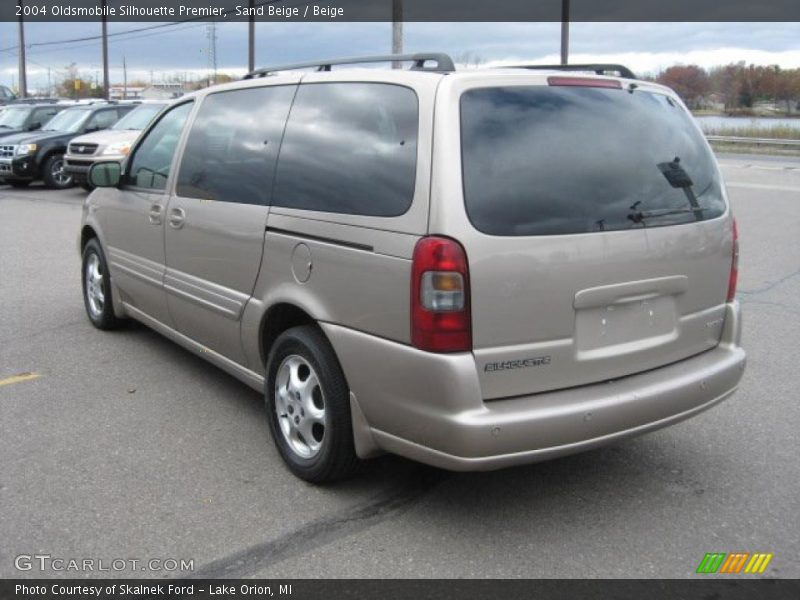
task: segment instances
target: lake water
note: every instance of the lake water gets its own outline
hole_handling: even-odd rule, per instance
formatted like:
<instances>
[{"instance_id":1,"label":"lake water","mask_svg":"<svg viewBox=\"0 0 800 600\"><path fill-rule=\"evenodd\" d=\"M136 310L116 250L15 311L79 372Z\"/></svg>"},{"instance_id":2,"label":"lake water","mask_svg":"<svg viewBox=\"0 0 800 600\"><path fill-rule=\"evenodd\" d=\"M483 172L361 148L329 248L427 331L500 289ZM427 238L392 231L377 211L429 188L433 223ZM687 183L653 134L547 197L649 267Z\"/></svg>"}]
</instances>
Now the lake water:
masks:
<instances>
[{"instance_id":1,"label":"lake water","mask_svg":"<svg viewBox=\"0 0 800 600\"><path fill-rule=\"evenodd\" d=\"M770 118L748 117L708 116L698 116L697 119L704 131L711 129L730 128L739 128L743 129L752 128L769 129L777 127L790 127L798 130L798 135L800 138L800 118Z\"/></svg>"}]
</instances>

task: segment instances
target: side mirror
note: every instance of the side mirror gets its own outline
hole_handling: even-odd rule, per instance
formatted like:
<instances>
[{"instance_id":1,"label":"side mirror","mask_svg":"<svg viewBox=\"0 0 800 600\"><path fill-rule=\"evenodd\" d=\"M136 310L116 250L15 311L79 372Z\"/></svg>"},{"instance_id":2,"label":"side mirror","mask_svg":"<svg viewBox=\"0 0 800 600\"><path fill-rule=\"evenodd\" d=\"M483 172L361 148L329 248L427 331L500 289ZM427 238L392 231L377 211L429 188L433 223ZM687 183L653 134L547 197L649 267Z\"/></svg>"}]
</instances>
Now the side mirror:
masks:
<instances>
[{"instance_id":1,"label":"side mirror","mask_svg":"<svg viewBox=\"0 0 800 600\"><path fill-rule=\"evenodd\" d=\"M120 163L115 161L108 161L95 163L90 169L88 173L88 180L91 185L95 187L116 187L120 184L122 168Z\"/></svg>"},{"instance_id":2,"label":"side mirror","mask_svg":"<svg viewBox=\"0 0 800 600\"><path fill-rule=\"evenodd\" d=\"M39 130L42 126L43 125L39 122L33 122L28 125L27 129L30 131Z\"/></svg>"}]
</instances>

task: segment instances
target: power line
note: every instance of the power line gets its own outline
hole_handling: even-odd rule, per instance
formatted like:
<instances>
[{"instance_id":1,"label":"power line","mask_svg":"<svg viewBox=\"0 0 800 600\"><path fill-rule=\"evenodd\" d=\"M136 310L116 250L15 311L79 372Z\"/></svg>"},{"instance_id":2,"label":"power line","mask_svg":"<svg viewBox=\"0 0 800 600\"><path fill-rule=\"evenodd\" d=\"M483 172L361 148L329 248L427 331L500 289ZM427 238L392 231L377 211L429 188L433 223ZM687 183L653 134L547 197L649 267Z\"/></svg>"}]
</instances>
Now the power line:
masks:
<instances>
[{"instance_id":1,"label":"power line","mask_svg":"<svg viewBox=\"0 0 800 600\"><path fill-rule=\"evenodd\" d=\"M103 35L96 35L77 38L44 42L39 42L25 45L28 48L69 44L98 40L102 39ZM108 34L108 38L127 35L129 34L182 25L186 24L188 21L173 22L152 26L127 30ZM6 48L0 49L0 52L16 51L19 46L11 46ZM87 44L84 46L95 45L93 44ZM84 47L83 45L78 47Z\"/></svg>"},{"instance_id":2,"label":"power line","mask_svg":"<svg viewBox=\"0 0 800 600\"><path fill-rule=\"evenodd\" d=\"M138 28L130 29L125 31L108 34L108 38L134 33L177 26L198 21L202 21L208 17L198 16L176 21ZM102 35L89 36L29 44L26 46L29 48L36 46L45 46L60 45L97 40L102 39ZM263 0L260 2L256 2L254 7L280 3L284 4L288 7L297 5L281 0ZM0 52L17 51L17 45L0 49ZM236 9L226 9L223 14L233 13Z\"/></svg>"},{"instance_id":3,"label":"power line","mask_svg":"<svg viewBox=\"0 0 800 600\"><path fill-rule=\"evenodd\" d=\"M118 40L121 42L151 37L171 33L171 31L161 31L153 33L147 33L133 36ZM53 48L55 49L35 50L31 51L30 54L38 55L62 51L65 49L59 48ZM196 23L194 24L180 24L186 26L181 31L199 27L205 27L205 23ZM73 50L81 48L92 47L97 45L93 43L86 43L75 46L73 46L68 50ZM14 46L12 50L16 51L18 47Z\"/></svg>"}]
</instances>

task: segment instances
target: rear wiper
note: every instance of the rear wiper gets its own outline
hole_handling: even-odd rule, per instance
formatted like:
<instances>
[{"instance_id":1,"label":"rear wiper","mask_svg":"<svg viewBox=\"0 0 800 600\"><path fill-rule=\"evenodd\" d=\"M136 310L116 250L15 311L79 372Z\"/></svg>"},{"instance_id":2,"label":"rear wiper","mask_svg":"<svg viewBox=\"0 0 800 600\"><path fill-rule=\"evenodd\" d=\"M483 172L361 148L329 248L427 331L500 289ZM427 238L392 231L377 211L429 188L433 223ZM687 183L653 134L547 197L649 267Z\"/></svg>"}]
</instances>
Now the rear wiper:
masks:
<instances>
[{"instance_id":1,"label":"rear wiper","mask_svg":"<svg viewBox=\"0 0 800 600\"><path fill-rule=\"evenodd\" d=\"M685 213L691 213L699 211L701 212L708 209L699 207L695 208L666 208L662 210L644 210L628 215L629 219L635 216L640 219L650 219L654 217L665 217L668 215L681 215Z\"/></svg>"},{"instance_id":2,"label":"rear wiper","mask_svg":"<svg viewBox=\"0 0 800 600\"><path fill-rule=\"evenodd\" d=\"M708 209L700 207L695 208L690 208L670 209L643 211L635 212L628 215L628 219L636 223L641 223L644 219L661 217L670 215L702 212Z\"/></svg>"}]
</instances>

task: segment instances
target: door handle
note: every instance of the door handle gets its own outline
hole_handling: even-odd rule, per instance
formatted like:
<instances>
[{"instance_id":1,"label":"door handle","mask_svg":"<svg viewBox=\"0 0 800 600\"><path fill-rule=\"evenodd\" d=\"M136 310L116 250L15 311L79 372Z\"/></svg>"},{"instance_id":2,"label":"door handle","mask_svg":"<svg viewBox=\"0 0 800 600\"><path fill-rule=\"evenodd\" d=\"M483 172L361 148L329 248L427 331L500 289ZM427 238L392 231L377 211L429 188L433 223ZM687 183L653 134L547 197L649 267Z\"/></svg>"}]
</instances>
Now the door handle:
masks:
<instances>
[{"instance_id":1,"label":"door handle","mask_svg":"<svg viewBox=\"0 0 800 600\"><path fill-rule=\"evenodd\" d=\"M185 213L184 209L180 208L171 208L168 218L169 226L175 229L179 229L183 227L185 220Z\"/></svg>"},{"instance_id":2,"label":"door handle","mask_svg":"<svg viewBox=\"0 0 800 600\"><path fill-rule=\"evenodd\" d=\"M161 224L162 220L162 211L163 207L159 204L152 204L149 212L148 217L151 224Z\"/></svg>"}]
</instances>

